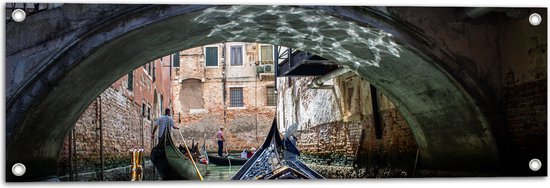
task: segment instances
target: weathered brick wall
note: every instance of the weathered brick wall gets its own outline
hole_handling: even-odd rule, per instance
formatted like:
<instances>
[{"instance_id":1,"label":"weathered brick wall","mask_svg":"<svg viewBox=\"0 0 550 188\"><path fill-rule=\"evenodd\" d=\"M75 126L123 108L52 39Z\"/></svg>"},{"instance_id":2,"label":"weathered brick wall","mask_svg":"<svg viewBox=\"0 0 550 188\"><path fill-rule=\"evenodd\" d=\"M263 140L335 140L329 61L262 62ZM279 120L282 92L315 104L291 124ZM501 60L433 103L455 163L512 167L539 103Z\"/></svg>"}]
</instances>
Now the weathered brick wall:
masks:
<instances>
[{"instance_id":1,"label":"weathered brick wall","mask_svg":"<svg viewBox=\"0 0 550 188\"><path fill-rule=\"evenodd\" d=\"M539 158L543 164L547 164L547 67L547 21L538 26L531 26L523 19L516 20L508 20L500 26L501 36L500 41L500 45L502 64L502 80L503 90L500 94L502 98L502 109L500 112L503 122L499 125L501 131L494 133L501 137L501 152L503 165L513 173L525 174L524 172L531 172L527 166L528 162L534 158ZM537 12L543 17L546 17L546 10L536 9L531 10ZM547 171L546 165L543 165L541 171Z\"/></svg>"},{"instance_id":2,"label":"weathered brick wall","mask_svg":"<svg viewBox=\"0 0 550 188\"><path fill-rule=\"evenodd\" d=\"M87 108L76 123L74 129L75 149L73 155L73 165L76 164L75 173L88 173L85 180L99 180L99 173L92 173L101 170L100 149L103 148L103 154L105 170L129 165L131 158L129 152L132 149L145 148L145 158L148 159L153 144L150 138L152 130L152 122L160 113L158 97L162 94L164 99L162 103L164 107L170 106L171 98L171 92L170 69L163 66L170 63L169 56L164 58L153 61L150 70L155 72L155 78L153 82L153 75L141 66L133 71L133 89L128 89L129 80L127 75L116 81L108 88L94 101ZM70 169L69 158L70 154L69 147L69 136L68 134L59 160L59 176L69 175ZM103 147L100 146L100 120L102 125ZM142 114L142 104L146 104L146 112ZM108 171L116 174L119 170Z\"/></svg>"},{"instance_id":3,"label":"weathered brick wall","mask_svg":"<svg viewBox=\"0 0 550 188\"><path fill-rule=\"evenodd\" d=\"M342 122L336 122L318 125L305 130L299 131L298 138L298 146L305 155L312 155L321 158L311 162L319 164L346 166L351 166L354 161L358 164L365 165L372 165L390 163L395 166L405 163L403 167L413 166L417 146L412 133L402 115L395 109L381 111L384 126L383 135L381 139L377 139L375 135L375 129L373 124L372 117L366 117L364 121ZM361 134L363 134L363 140L361 140Z\"/></svg>"},{"instance_id":4,"label":"weathered brick wall","mask_svg":"<svg viewBox=\"0 0 550 188\"><path fill-rule=\"evenodd\" d=\"M373 93L370 89L370 84L350 72L339 77L325 85L335 85L334 90L326 89L309 89L305 86L311 82L312 78L280 78L278 82L279 96L278 117L282 131L292 123L297 123L299 128L297 135L299 149L302 151L302 160L324 175L331 178L356 177L399 176L413 171L417 148L416 142L412 131L403 117L392 102L385 96L377 91L382 136L377 138L373 117L372 100ZM377 170L391 167L392 170L385 170L379 171Z\"/></svg>"},{"instance_id":5,"label":"weathered brick wall","mask_svg":"<svg viewBox=\"0 0 550 188\"><path fill-rule=\"evenodd\" d=\"M381 112L383 125L383 134L381 139L376 139L374 127L371 121L367 121L365 135L365 141L362 146L361 151L365 151L361 157L366 159L362 159L363 164L367 163L371 165L375 164L379 166L384 166L389 163L392 167L401 168L408 168L413 167L417 148L416 142L413 133L402 115L396 108L387 110Z\"/></svg>"},{"instance_id":6,"label":"weathered brick wall","mask_svg":"<svg viewBox=\"0 0 550 188\"><path fill-rule=\"evenodd\" d=\"M408 22L431 39L436 45L444 48L456 55L456 61L463 71L468 73L478 82L475 89L486 90L492 95L488 97L492 102L478 101L483 108L498 146L502 167L512 173L523 171L531 171L526 167L530 159L537 157L543 159L542 163L546 164L547 152L547 100L547 22L543 22L537 26L530 25L526 16L520 19L511 18L500 12L492 12L469 21L447 21L457 15L449 14L447 8L435 10L428 8L411 9L396 7L388 10L403 21ZM543 17L547 17L547 9L529 8L529 14L538 13ZM540 171L546 171L545 166ZM441 19L430 19L437 17Z\"/></svg>"},{"instance_id":7,"label":"weathered brick wall","mask_svg":"<svg viewBox=\"0 0 550 188\"><path fill-rule=\"evenodd\" d=\"M100 136L99 121L101 120L103 135L103 154L105 165L105 169L110 169L130 164L131 158L129 152L132 149L144 148L146 156L150 153L152 146L150 137L151 133L151 121L141 117L141 107L136 104L114 88L110 87L101 94L101 102L94 101L81 116L75 126L76 151L74 160L76 160L76 172L82 173L100 170ZM60 175L66 175L69 171L69 141L67 137L60 161ZM97 110L102 110L99 114Z\"/></svg>"},{"instance_id":8,"label":"weathered brick wall","mask_svg":"<svg viewBox=\"0 0 550 188\"><path fill-rule=\"evenodd\" d=\"M547 120L546 116L547 110L547 97L546 93L547 89L547 81L545 80L538 81L509 87L506 91L506 108L508 127L509 125L508 133L510 137L511 147L515 150L533 157L547 152L542 148L546 148Z\"/></svg>"},{"instance_id":9,"label":"weathered brick wall","mask_svg":"<svg viewBox=\"0 0 550 188\"><path fill-rule=\"evenodd\" d=\"M514 173L521 173L520 170L529 172L526 164L520 166L517 161L523 161L527 164L531 159L538 158L545 164L547 156L547 83L547 79L510 86L506 88L504 101L507 127L506 132L508 139L504 143L507 147L500 152L504 153L502 162L517 165L512 165L507 168Z\"/></svg>"},{"instance_id":10,"label":"weathered brick wall","mask_svg":"<svg viewBox=\"0 0 550 188\"><path fill-rule=\"evenodd\" d=\"M204 46L190 49L180 52L181 67L174 70L176 77L172 85L174 96L174 118L177 124L182 127L181 131L188 145L194 140L202 144L206 135L206 145L209 150L217 150L217 142L214 135L222 124L225 128L225 134L229 150L240 151L246 148L258 147L264 139L274 118L276 106L267 106L267 87L275 85L273 80L260 80L256 72L256 61L258 61L258 43L225 43L226 65L226 80L225 85L226 97L224 106L223 87L223 55L224 43L207 45L207 47L218 47L218 67L205 67ZM243 45L243 66L229 66L229 53L231 45ZM242 87L244 107L230 107L230 96L229 91L231 87ZM176 143L183 143L178 129L171 133ZM202 109L193 109L188 106L201 106L190 100L197 100L202 104ZM189 91L189 86L201 91ZM224 110L226 114L226 122L224 122ZM182 88L188 91L182 92Z\"/></svg>"},{"instance_id":11,"label":"weathered brick wall","mask_svg":"<svg viewBox=\"0 0 550 188\"><path fill-rule=\"evenodd\" d=\"M205 75L206 70L210 70L211 68L205 69L204 54L204 47L198 47L189 49L180 52L180 67L174 69L175 77L180 82L189 78L202 79Z\"/></svg>"},{"instance_id":12,"label":"weathered brick wall","mask_svg":"<svg viewBox=\"0 0 550 188\"><path fill-rule=\"evenodd\" d=\"M181 132L188 145L190 145L193 139L201 145L205 142L208 151L217 151L217 140L215 139L215 135L221 125L225 128L224 132L228 149L232 151L241 151L244 149L253 147L258 148L264 140L268 132L274 117L274 112L271 110L264 110L249 108L250 109L234 110L227 111L227 123L224 124L223 119L223 109L215 110L211 111L207 114L186 115L182 121L185 123L181 126ZM183 143L179 132L180 130L175 130L171 133L175 143L178 144Z\"/></svg>"}]
</instances>

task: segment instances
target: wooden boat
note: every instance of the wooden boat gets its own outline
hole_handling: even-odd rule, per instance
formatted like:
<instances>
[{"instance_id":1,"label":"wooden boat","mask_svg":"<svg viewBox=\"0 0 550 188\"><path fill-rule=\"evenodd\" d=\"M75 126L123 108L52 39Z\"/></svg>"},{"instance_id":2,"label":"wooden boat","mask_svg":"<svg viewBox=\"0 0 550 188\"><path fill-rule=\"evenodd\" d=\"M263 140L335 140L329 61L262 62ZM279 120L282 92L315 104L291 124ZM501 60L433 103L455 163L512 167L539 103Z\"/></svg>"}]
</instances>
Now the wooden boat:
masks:
<instances>
[{"instance_id":1,"label":"wooden boat","mask_svg":"<svg viewBox=\"0 0 550 188\"><path fill-rule=\"evenodd\" d=\"M308 167L295 157L300 154L299 153L294 144L287 139L284 139L279 132L277 127L276 120L274 120L270 130L266 139L261 147L239 170L232 178L232 180L254 180L277 179L323 179L325 178Z\"/></svg>"},{"instance_id":2,"label":"wooden boat","mask_svg":"<svg viewBox=\"0 0 550 188\"><path fill-rule=\"evenodd\" d=\"M249 159L241 158L224 157L220 157L217 155L208 154L209 163L211 163L220 166L240 165L243 165Z\"/></svg>"},{"instance_id":3,"label":"wooden boat","mask_svg":"<svg viewBox=\"0 0 550 188\"><path fill-rule=\"evenodd\" d=\"M188 157L183 155L176 146L173 142L170 132L170 128L168 126L165 130L164 134L159 141L159 143L152 149L151 156L152 163L153 163L162 179L163 180L198 180L199 177L194 166L192 162ZM201 164L195 161L198 169L202 175L205 175L207 167L207 165Z\"/></svg>"}]
</instances>

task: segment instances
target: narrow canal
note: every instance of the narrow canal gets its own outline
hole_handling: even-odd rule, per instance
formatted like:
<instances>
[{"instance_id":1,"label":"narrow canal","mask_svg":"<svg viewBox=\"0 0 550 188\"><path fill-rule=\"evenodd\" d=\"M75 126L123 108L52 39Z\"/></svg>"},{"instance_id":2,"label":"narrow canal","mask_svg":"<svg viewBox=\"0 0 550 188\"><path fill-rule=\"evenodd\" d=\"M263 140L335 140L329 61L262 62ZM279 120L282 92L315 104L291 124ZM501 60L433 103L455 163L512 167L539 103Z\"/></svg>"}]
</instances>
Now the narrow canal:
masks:
<instances>
[{"instance_id":1,"label":"narrow canal","mask_svg":"<svg viewBox=\"0 0 550 188\"><path fill-rule=\"evenodd\" d=\"M239 170L242 165L236 166L218 166L213 164L209 164L207 172L204 176L204 180L230 180L233 176Z\"/></svg>"}]
</instances>

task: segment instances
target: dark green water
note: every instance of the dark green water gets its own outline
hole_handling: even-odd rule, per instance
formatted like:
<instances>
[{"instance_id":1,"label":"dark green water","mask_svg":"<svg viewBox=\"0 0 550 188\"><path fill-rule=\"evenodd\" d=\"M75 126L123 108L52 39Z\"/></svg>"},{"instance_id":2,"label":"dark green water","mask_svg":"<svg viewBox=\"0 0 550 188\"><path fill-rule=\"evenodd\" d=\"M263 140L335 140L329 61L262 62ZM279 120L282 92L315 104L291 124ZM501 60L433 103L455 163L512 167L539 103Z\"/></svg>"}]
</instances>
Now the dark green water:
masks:
<instances>
[{"instance_id":1,"label":"dark green water","mask_svg":"<svg viewBox=\"0 0 550 188\"><path fill-rule=\"evenodd\" d=\"M239 170L242 165L228 167L230 166L219 166L212 164L208 164L208 169L206 175L204 175L204 180L206 181L210 181L215 180L213 181L220 180L230 180L233 176Z\"/></svg>"}]
</instances>

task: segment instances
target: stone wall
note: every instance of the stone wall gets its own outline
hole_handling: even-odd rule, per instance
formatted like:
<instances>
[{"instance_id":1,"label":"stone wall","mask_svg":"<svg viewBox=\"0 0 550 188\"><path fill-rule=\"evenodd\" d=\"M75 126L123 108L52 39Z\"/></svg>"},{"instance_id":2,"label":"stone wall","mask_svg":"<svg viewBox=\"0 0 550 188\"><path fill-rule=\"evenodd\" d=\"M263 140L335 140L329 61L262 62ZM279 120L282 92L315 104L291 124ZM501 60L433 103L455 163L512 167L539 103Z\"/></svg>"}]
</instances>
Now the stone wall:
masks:
<instances>
[{"instance_id":1,"label":"stone wall","mask_svg":"<svg viewBox=\"0 0 550 188\"><path fill-rule=\"evenodd\" d=\"M76 139L76 151L72 160L76 163L76 167L75 171L81 173L101 170L100 149L100 126L99 121L101 121L103 141L103 150L105 169L109 169L129 165L131 160L131 156L129 152L132 149L144 148L147 157L152 149L152 143L150 137L152 130L150 121L141 117L141 107L129 99L120 92L115 89L110 87L100 95L98 99L92 103L77 122L74 129L74 139ZM70 170L69 157L69 138L66 139L60 160L60 170L59 175L64 175L68 174Z\"/></svg>"},{"instance_id":2,"label":"stone wall","mask_svg":"<svg viewBox=\"0 0 550 188\"><path fill-rule=\"evenodd\" d=\"M381 137L376 136L377 129L373 119L372 94L370 84L352 73L347 73L328 82L324 85L334 85L334 89L309 89L305 87L311 82L312 78L305 77L301 78L279 78L278 82L279 96L278 116L280 129L284 131L290 124L297 123L299 128L297 132L298 146L302 153L301 159L326 177L335 178L372 177L381 176L385 177L400 176L405 176L414 170L417 147L413 133L402 115L391 101L380 92L376 92L378 103L378 109L380 120Z\"/></svg>"},{"instance_id":3,"label":"stone wall","mask_svg":"<svg viewBox=\"0 0 550 188\"><path fill-rule=\"evenodd\" d=\"M547 17L547 9L531 8L527 9L527 14L518 18L514 18L500 11L492 11L479 17L461 20L452 14L448 14L449 8L443 8L436 11L429 8L412 9L395 7L390 10L393 14L429 36L437 46L443 46L454 55L461 71L473 73L471 80L477 80L478 86L474 89L483 90L491 90L491 96L486 96L486 100L477 102L482 106L497 143L502 166L507 173L514 174L521 174L532 173L527 167L528 162L535 157L541 159L543 164L546 163L547 153L547 35L547 22L542 22L537 26L529 25L528 16L532 13L538 13L543 17ZM539 173L546 171L544 164ZM440 19L430 19L436 17Z\"/></svg>"},{"instance_id":4,"label":"stone wall","mask_svg":"<svg viewBox=\"0 0 550 188\"><path fill-rule=\"evenodd\" d=\"M207 114L189 115L183 118L181 129L172 131L172 136L176 144L183 143L179 131L181 130L182 135L186 140L186 142L189 146L193 140L198 144L206 143L207 150L212 151L217 151L217 142L215 138L215 135L221 125L225 128L224 132L226 139L227 149L234 152L239 152L245 149L249 149L252 147L258 148L263 142L268 132L274 117L274 112L270 110L265 110L250 108L251 109L233 110L228 111L227 116L227 122L224 124L223 117L223 110L217 110L211 111Z\"/></svg>"},{"instance_id":5,"label":"stone wall","mask_svg":"<svg viewBox=\"0 0 550 188\"><path fill-rule=\"evenodd\" d=\"M180 52L180 68L174 68L175 79L172 83L174 95L174 118L176 122L182 129L172 133L175 142L182 143L180 130L188 145L194 140L200 143L206 142L207 150L217 150L217 143L215 135L220 126L225 126L226 145L230 150L237 151L253 147L258 148L267 134L274 117L276 106L267 106L267 88L275 86L273 79L264 79L255 72L259 58L259 43L238 43L232 42L207 45L186 50ZM229 57L231 45L243 45L243 66L230 66ZM230 91L231 87L243 87L243 107L230 107ZM218 47L218 66L205 66L205 47ZM226 94L224 102L224 85ZM224 72L226 73L224 82Z\"/></svg>"},{"instance_id":6,"label":"stone wall","mask_svg":"<svg viewBox=\"0 0 550 188\"><path fill-rule=\"evenodd\" d=\"M170 68L163 65L169 65L171 59L167 56L146 64L142 67L133 70L132 88L129 87L129 74L116 81L93 101L81 115L72 130L66 138L59 158L58 169L58 176L68 176L71 171L70 159L72 161L73 173L88 174L77 180L99 180L99 173L95 173L101 170L101 159L100 152L103 148L104 169L115 169L129 165L131 161L130 149L145 149L144 157L148 160L153 144L151 139L152 125L153 121L159 116L161 104L160 98L163 98L162 107L171 106L171 91ZM105 180L123 180L114 176ZM103 140L103 146L100 145L101 135ZM117 174L120 170L114 170L113 174Z\"/></svg>"},{"instance_id":7,"label":"stone wall","mask_svg":"<svg viewBox=\"0 0 550 188\"><path fill-rule=\"evenodd\" d=\"M547 106L547 45L547 22L542 22L541 25L535 26L530 25L525 19L509 19L499 27L501 32L500 45L500 54L502 61L502 80L503 90L500 94L502 97L502 125L499 133L504 135L501 144L501 153L503 160L503 164L506 165L511 174L537 174L527 169L527 164L531 159L536 158L540 159L543 164L547 164ZM533 9L530 11L539 13L542 17L546 17L547 13L546 9ZM543 165L538 174L547 171L547 165Z\"/></svg>"},{"instance_id":8,"label":"stone wall","mask_svg":"<svg viewBox=\"0 0 550 188\"><path fill-rule=\"evenodd\" d=\"M104 170L104 181L131 181L131 165L126 165L128 166L123 166ZM149 180L160 180L160 177L158 173L150 160L146 161L143 169L143 173L142 180L146 181ZM72 181L101 181L101 171L92 171L78 174L74 174ZM71 181L71 177L69 175L64 176L59 177L59 181Z\"/></svg>"},{"instance_id":9,"label":"stone wall","mask_svg":"<svg viewBox=\"0 0 550 188\"><path fill-rule=\"evenodd\" d=\"M520 160L528 161L534 158L541 158L546 155L547 120L546 116L547 110L547 97L546 93L547 89L547 80L541 80L525 84L522 84L510 87L507 89L505 102L508 126L509 128L507 132L510 138L510 149L524 155L523 156L519 155L514 157L521 156Z\"/></svg>"}]
</instances>

